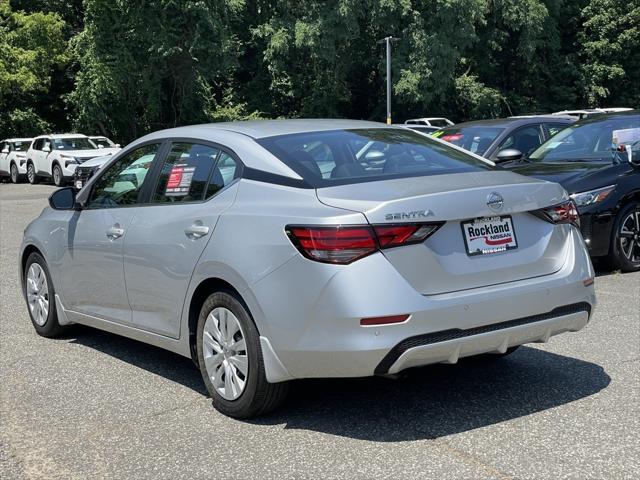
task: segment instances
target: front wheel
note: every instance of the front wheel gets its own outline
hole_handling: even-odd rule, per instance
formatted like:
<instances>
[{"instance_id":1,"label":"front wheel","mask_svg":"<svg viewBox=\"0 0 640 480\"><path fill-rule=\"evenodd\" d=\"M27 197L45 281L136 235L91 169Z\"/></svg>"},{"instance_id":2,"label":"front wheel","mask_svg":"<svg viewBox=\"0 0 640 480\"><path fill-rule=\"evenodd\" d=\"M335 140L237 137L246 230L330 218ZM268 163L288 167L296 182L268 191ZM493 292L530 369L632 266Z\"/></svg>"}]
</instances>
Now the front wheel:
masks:
<instances>
[{"instance_id":1,"label":"front wheel","mask_svg":"<svg viewBox=\"0 0 640 480\"><path fill-rule=\"evenodd\" d=\"M33 185L38 183L38 177L36 173L35 168L32 162L27 163L27 178L29 183Z\"/></svg>"},{"instance_id":2,"label":"front wheel","mask_svg":"<svg viewBox=\"0 0 640 480\"><path fill-rule=\"evenodd\" d=\"M269 383L266 378L258 331L247 309L238 297L231 292L222 291L211 294L203 304L198 321L197 336L197 350L198 362L204 382L211 397L215 408L225 415L236 418L249 418L268 413L281 405L286 397L289 385L285 383Z\"/></svg>"},{"instance_id":3,"label":"front wheel","mask_svg":"<svg viewBox=\"0 0 640 480\"><path fill-rule=\"evenodd\" d=\"M640 271L640 203L631 203L623 208L618 214L614 223L614 230L612 236L612 243L610 251L609 258L614 267L619 269L624 272Z\"/></svg>"},{"instance_id":4,"label":"front wheel","mask_svg":"<svg viewBox=\"0 0 640 480\"><path fill-rule=\"evenodd\" d=\"M25 265L24 276L23 280L29 313L33 326L38 334L45 337L55 337L65 330L58 322L55 300L55 293L46 262L42 256L38 253L34 252L29 256Z\"/></svg>"},{"instance_id":5,"label":"front wheel","mask_svg":"<svg viewBox=\"0 0 640 480\"><path fill-rule=\"evenodd\" d=\"M52 170L52 175L55 186L59 187L63 186L64 182L63 176L61 168L58 164L54 164Z\"/></svg>"},{"instance_id":6,"label":"front wheel","mask_svg":"<svg viewBox=\"0 0 640 480\"><path fill-rule=\"evenodd\" d=\"M12 163L10 167L10 176L12 183L16 184L19 183L20 179L18 169L16 164Z\"/></svg>"}]
</instances>

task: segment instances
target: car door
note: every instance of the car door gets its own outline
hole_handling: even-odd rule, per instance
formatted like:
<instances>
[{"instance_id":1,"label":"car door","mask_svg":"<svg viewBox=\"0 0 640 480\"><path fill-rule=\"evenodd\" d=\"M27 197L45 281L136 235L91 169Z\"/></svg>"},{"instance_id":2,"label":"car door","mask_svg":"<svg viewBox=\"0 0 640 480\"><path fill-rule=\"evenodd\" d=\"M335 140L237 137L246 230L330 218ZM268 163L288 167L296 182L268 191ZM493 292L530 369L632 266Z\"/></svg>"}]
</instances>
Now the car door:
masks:
<instances>
[{"instance_id":1,"label":"car door","mask_svg":"<svg viewBox=\"0 0 640 480\"><path fill-rule=\"evenodd\" d=\"M10 142L0 142L0 172L5 173L9 172L8 162L7 161L10 150Z\"/></svg>"},{"instance_id":2,"label":"car door","mask_svg":"<svg viewBox=\"0 0 640 480\"><path fill-rule=\"evenodd\" d=\"M117 160L104 171L94 183L82 209L75 214L69 226L69 247L62 266L66 274L61 276L65 307L70 310L114 322L126 324L131 324L131 312L124 280L123 248L128 229L146 194L147 174L155 157L160 155L161 143L150 143L134 149Z\"/></svg>"},{"instance_id":3,"label":"car door","mask_svg":"<svg viewBox=\"0 0 640 480\"><path fill-rule=\"evenodd\" d=\"M526 156L532 152L543 143L544 139L541 122L535 124L531 124L517 128L503 139L501 141L491 156L491 160L495 160L499 152L506 149L514 149L519 150L522 154Z\"/></svg>"},{"instance_id":4,"label":"car door","mask_svg":"<svg viewBox=\"0 0 640 480\"><path fill-rule=\"evenodd\" d=\"M50 174L50 169L47 168L47 158L51 152L52 142L50 138L42 138L34 151L33 158L32 158L36 172L39 174Z\"/></svg>"},{"instance_id":5,"label":"car door","mask_svg":"<svg viewBox=\"0 0 640 480\"><path fill-rule=\"evenodd\" d=\"M188 285L198 260L213 234L219 215L231 205L235 197L235 180L239 176L240 164L232 155L215 146L186 140L173 142L158 174L149 203L134 219L128 230L124 247L125 279L135 327L167 336L178 338L182 310Z\"/></svg>"}]
</instances>

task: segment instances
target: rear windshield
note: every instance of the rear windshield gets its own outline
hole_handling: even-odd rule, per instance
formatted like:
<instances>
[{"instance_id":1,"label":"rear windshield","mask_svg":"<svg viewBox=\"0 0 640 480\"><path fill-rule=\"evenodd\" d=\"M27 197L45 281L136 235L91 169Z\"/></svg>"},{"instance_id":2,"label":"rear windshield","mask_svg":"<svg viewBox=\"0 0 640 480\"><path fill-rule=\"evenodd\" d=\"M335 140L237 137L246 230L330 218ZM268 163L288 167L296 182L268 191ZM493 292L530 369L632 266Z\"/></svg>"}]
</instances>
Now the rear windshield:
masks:
<instances>
[{"instance_id":1,"label":"rear windshield","mask_svg":"<svg viewBox=\"0 0 640 480\"><path fill-rule=\"evenodd\" d=\"M446 146L428 137L406 129L381 128L374 129L340 130L286 135L266 138L257 141L265 148L303 177L306 181L316 188L326 186L382 180L392 178L416 177L431 175L489 170L493 168L489 164L455 149Z\"/></svg>"},{"instance_id":2,"label":"rear windshield","mask_svg":"<svg viewBox=\"0 0 640 480\"><path fill-rule=\"evenodd\" d=\"M471 126L469 127L452 127L441 130L431 135L482 156L504 129L499 127L477 126Z\"/></svg>"}]
</instances>

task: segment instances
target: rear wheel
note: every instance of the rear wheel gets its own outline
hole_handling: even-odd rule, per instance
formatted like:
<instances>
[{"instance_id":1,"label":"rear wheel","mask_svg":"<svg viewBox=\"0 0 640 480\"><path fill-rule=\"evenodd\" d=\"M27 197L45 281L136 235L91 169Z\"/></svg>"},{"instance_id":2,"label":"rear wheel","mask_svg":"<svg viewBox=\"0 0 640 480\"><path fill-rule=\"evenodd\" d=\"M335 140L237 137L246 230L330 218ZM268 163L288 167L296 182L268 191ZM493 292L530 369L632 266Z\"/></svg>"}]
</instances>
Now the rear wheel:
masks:
<instances>
[{"instance_id":1,"label":"rear wheel","mask_svg":"<svg viewBox=\"0 0 640 480\"><path fill-rule=\"evenodd\" d=\"M617 216L615 221L612 241L609 258L614 268L617 268L624 272L636 271L640 270L640 203L631 203L622 209Z\"/></svg>"},{"instance_id":2,"label":"rear wheel","mask_svg":"<svg viewBox=\"0 0 640 480\"><path fill-rule=\"evenodd\" d=\"M63 186L64 182L64 181L61 168L58 164L54 164L52 168L52 175L54 184L58 187L59 187Z\"/></svg>"},{"instance_id":3,"label":"rear wheel","mask_svg":"<svg viewBox=\"0 0 640 480\"><path fill-rule=\"evenodd\" d=\"M65 330L58 322L55 300L55 294L49 273L47 265L43 257L38 253L34 252L29 256L25 265L24 275L23 279L29 314L33 325L38 334L45 337L55 337Z\"/></svg>"},{"instance_id":4,"label":"rear wheel","mask_svg":"<svg viewBox=\"0 0 640 480\"><path fill-rule=\"evenodd\" d=\"M214 293L208 297L202 306L198 322L197 335L197 349L198 361L202 376L216 409L227 416L238 418L250 418L270 412L282 404L290 386L286 383L269 383L266 379L258 332L246 306L231 292L222 291Z\"/></svg>"},{"instance_id":5,"label":"rear wheel","mask_svg":"<svg viewBox=\"0 0 640 480\"><path fill-rule=\"evenodd\" d=\"M38 177L36 173L35 168L32 162L27 163L27 178L29 183L33 185L38 183Z\"/></svg>"}]
</instances>

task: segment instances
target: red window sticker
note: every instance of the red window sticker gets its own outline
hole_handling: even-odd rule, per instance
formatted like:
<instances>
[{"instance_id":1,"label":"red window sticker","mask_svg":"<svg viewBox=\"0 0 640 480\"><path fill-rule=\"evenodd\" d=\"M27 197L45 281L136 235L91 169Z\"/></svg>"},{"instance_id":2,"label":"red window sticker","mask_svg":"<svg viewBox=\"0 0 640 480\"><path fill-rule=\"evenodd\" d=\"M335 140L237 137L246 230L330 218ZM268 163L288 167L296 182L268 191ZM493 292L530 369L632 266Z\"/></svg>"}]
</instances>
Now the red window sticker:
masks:
<instances>
[{"instance_id":1,"label":"red window sticker","mask_svg":"<svg viewBox=\"0 0 640 480\"><path fill-rule=\"evenodd\" d=\"M171 171L169 177L168 182L166 188L169 189L173 189L179 187L181 182L184 169L183 167L176 167L174 166Z\"/></svg>"}]
</instances>

